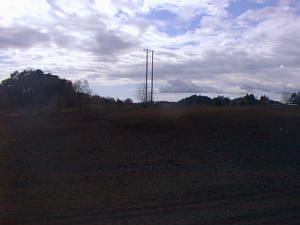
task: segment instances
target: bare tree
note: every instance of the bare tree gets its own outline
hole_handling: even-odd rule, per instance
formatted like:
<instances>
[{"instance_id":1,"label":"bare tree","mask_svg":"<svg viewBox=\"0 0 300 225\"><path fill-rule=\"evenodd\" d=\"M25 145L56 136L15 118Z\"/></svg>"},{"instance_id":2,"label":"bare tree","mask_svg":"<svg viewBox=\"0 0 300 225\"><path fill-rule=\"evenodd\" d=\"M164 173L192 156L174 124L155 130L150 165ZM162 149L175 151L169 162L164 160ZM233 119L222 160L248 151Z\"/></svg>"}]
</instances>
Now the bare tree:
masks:
<instances>
[{"instance_id":1,"label":"bare tree","mask_svg":"<svg viewBox=\"0 0 300 225\"><path fill-rule=\"evenodd\" d=\"M135 93L135 97L137 98L139 102L146 103L151 101L151 96L149 88L147 91L148 91L147 96L147 100L146 97L146 85L144 84L139 84L136 89Z\"/></svg>"},{"instance_id":2,"label":"bare tree","mask_svg":"<svg viewBox=\"0 0 300 225\"><path fill-rule=\"evenodd\" d=\"M89 84L87 80L77 80L73 82L73 88L76 93L82 93L86 94L91 95L92 92L89 86Z\"/></svg>"},{"instance_id":3,"label":"bare tree","mask_svg":"<svg viewBox=\"0 0 300 225\"><path fill-rule=\"evenodd\" d=\"M290 101L291 95L292 97L292 92L286 92L282 93L282 96L281 96L283 103L288 104L292 103Z\"/></svg>"}]
</instances>

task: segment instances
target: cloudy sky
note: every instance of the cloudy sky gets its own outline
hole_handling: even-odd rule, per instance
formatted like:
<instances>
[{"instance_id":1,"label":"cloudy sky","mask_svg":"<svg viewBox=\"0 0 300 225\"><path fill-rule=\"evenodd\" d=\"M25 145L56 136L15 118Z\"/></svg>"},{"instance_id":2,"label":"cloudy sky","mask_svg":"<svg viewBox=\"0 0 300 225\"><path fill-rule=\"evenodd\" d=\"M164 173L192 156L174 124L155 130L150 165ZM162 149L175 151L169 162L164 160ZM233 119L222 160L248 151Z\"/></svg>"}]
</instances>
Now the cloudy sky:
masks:
<instances>
[{"instance_id":1,"label":"cloudy sky","mask_svg":"<svg viewBox=\"0 0 300 225\"><path fill-rule=\"evenodd\" d=\"M300 90L300 0L83 0L11 0L1 1L0 14L0 80L7 78L11 71L33 68L38 68L71 80L87 79L95 92L100 95L117 97L124 99L128 97L135 98L136 87L143 82L145 74L145 55L144 48L151 48L154 52L155 100L175 100L194 94L213 96L221 95L235 97L250 93L257 95L265 94L275 99L280 99L282 92Z\"/></svg>"}]
</instances>

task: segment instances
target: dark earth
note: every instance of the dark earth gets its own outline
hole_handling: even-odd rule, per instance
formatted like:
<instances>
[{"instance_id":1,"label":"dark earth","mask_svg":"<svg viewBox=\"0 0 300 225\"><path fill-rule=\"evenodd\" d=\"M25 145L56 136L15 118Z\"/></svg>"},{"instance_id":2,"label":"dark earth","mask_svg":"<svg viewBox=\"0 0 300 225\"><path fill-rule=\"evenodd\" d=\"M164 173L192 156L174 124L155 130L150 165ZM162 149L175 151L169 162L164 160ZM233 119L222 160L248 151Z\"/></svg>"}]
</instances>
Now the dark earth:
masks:
<instances>
[{"instance_id":1,"label":"dark earth","mask_svg":"<svg viewBox=\"0 0 300 225\"><path fill-rule=\"evenodd\" d=\"M300 224L300 107L289 106L217 107L164 107L150 108L119 106L64 111L59 113L39 112L1 112L0 125L0 225L94 225L98 224L111 225L146 225L155 224L160 225L293 225Z\"/></svg>"}]
</instances>

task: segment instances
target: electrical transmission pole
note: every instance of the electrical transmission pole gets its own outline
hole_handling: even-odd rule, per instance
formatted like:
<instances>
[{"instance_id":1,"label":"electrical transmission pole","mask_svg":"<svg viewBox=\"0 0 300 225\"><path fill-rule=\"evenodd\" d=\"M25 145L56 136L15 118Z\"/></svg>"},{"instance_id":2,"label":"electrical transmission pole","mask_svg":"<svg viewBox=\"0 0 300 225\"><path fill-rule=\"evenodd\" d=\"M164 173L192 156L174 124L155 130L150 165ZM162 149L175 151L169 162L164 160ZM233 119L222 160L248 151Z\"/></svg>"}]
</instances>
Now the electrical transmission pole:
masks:
<instances>
[{"instance_id":1,"label":"electrical transmission pole","mask_svg":"<svg viewBox=\"0 0 300 225\"><path fill-rule=\"evenodd\" d=\"M151 65L152 69L151 70L151 87L150 98L150 102L153 103L153 76L154 72L153 67L154 63L153 60L154 56L152 55L154 55L154 51L147 49L145 49L146 53L146 72L145 89L145 103L149 102L148 101L148 74L149 58L149 53L152 53L151 59L152 57Z\"/></svg>"},{"instance_id":2,"label":"electrical transmission pole","mask_svg":"<svg viewBox=\"0 0 300 225\"><path fill-rule=\"evenodd\" d=\"M149 50L147 49L145 49L146 53L146 73L145 88L145 102L147 105L148 97L148 56Z\"/></svg>"},{"instance_id":3,"label":"electrical transmission pole","mask_svg":"<svg viewBox=\"0 0 300 225\"><path fill-rule=\"evenodd\" d=\"M153 103L153 59L154 51L151 51L152 55L152 63L151 78L151 103Z\"/></svg>"}]
</instances>

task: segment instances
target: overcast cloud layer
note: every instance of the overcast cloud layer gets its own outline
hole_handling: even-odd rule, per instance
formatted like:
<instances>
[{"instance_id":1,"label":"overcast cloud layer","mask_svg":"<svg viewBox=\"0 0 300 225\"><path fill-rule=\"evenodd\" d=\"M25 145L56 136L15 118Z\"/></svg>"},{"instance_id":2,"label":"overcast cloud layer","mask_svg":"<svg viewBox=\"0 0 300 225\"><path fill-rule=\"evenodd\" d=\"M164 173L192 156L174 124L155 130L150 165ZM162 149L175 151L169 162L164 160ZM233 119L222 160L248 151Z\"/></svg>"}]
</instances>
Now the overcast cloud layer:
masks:
<instances>
[{"instance_id":1,"label":"overcast cloud layer","mask_svg":"<svg viewBox=\"0 0 300 225\"><path fill-rule=\"evenodd\" d=\"M12 0L1 2L0 13L0 79L6 78L11 71L29 68L39 68L72 80L79 79L86 79L101 92L101 85L111 85L115 90L115 96L122 98L133 97L132 85L144 81L145 58L144 47L155 50L155 63L156 99L173 100L193 94L201 94L213 96L222 95L233 97L247 93L264 94L276 99L280 99L281 93L287 91L300 90L300 1L293 0L145 0ZM118 92L118 86L127 86L132 88L125 92Z\"/></svg>"}]
</instances>

